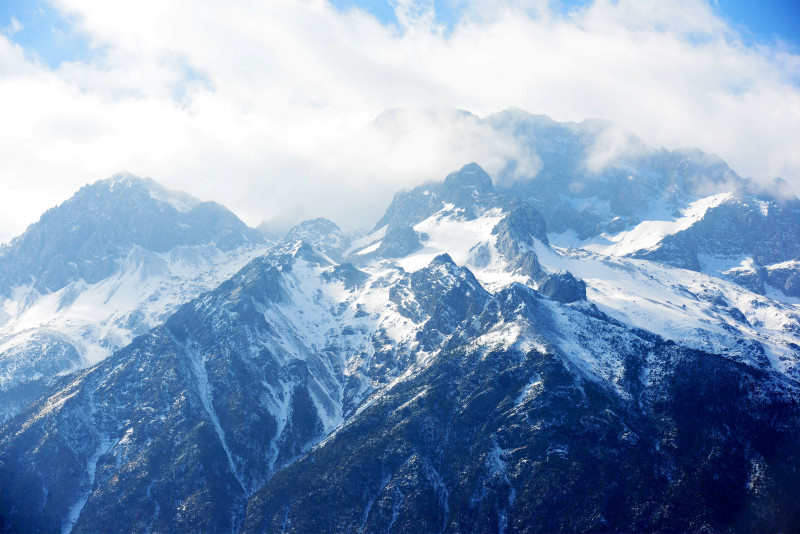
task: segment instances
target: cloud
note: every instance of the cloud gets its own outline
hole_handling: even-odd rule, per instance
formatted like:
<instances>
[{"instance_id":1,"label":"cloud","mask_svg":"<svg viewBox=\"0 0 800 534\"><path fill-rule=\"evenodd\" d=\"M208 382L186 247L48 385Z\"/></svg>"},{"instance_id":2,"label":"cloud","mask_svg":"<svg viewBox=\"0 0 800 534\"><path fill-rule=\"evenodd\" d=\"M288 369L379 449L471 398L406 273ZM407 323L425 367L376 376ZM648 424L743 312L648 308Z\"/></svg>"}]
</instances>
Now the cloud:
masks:
<instances>
[{"instance_id":1,"label":"cloud","mask_svg":"<svg viewBox=\"0 0 800 534\"><path fill-rule=\"evenodd\" d=\"M476 1L465 3L461 19L445 30L435 19L431 1L396 0L397 24L383 24L358 8L340 12L323 0L252 0L113 3L96 0L53 0L56 7L88 37L93 54L91 60L62 63L56 70L41 64L0 34L0 186L0 241L5 241L82 185L125 169L230 207L251 224L276 216L288 219L325 215L349 227L372 225L396 189L437 178L473 159L496 173L512 158L524 161L516 173L531 177L538 169L538 156L509 137L488 136L481 122L443 108L464 109L482 116L511 106L548 115L557 120L609 119L619 125L598 147L588 165L599 168L625 146L625 129L656 147L695 146L723 157L738 173L768 181L779 175L800 191L800 58L780 48L746 46L705 1L604 0L564 13L539 0Z\"/></svg>"},{"instance_id":2,"label":"cloud","mask_svg":"<svg viewBox=\"0 0 800 534\"><path fill-rule=\"evenodd\" d=\"M589 148L584 164L587 173L599 173L620 158L634 156L646 153L647 147L640 139L630 132L623 129L617 124L600 121L587 122L583 124L593 136L594 142Z\"/></svg>"},{"instance_id":3,"label":"cloud","mask_svg":"<svg viewBox=\"0 0 800 534\"><path fill-rule=\"evenodd\" d=\"M10 19L10 23L6 26L0 29L0 33L4 34L10 37L16 34L24 28L24 25L19 22L13 15Z\"/></svg>"}]
</instances>

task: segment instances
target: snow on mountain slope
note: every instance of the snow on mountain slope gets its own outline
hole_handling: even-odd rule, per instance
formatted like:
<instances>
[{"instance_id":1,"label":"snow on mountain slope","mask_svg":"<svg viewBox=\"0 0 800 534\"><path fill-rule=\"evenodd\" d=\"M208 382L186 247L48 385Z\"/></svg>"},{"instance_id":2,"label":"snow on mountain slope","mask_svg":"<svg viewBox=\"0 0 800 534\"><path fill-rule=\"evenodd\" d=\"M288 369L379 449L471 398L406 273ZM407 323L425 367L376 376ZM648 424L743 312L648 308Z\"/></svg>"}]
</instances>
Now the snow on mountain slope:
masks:
<instances>
[{"instance_id":1,"label":"snow on mountain slope","mask_svg":"<svg viewBox=\"0 0 800 534\"><path fill-rule=\"evenodd\" d=\"M614 256L626 256L643 249L649 249L660 243L666 236L677 233L690 227L704 216L707 210L718 205L732 197L732 193L722 193L695 200L677 214L674 207L661 202L644 216L644 220L631 229L621 231L615 234L604 233L586 240L579 240L573 231L562 234L551 234L550 238L553 243L564 248L568 247L585 249L600 254Z\"/></svg>"},{"instance_id":2,"label":"snow on mountain slope","mask_svg":"<svg viewBox=\"0 0 800 534\"><path fill-rule=\"evenodd\" d=\"M30 415L12 420L4 444L21 443L47 427L43 445L34 452L37 473L26 484L57 477L66 494L50 501L30 500L30 506L38 510L40 525L73 524L79 532L90 516L116 521L126 513L136 516L167 488L178 497L157 500L165 515L151 518L168 531L181 530L189 517L175 517L174 508L196 500L212 499L222 510L208 520L215 525L236 525L244 511L241 504L277 470L294 461L345 421L365 399L423 361L464 319L482 309L487 296L467 271L459 268L448 258L438 258L416 278L395 267L375 265L371 276L347 264L332 264L304 242L287 243L252 261L217 288L184 305L165 322L95 366L60 383L68 389L53 400L28 408ZM191 493L198 480L191 478L200 460L210 482L217 474L228 486L224 498ZM120 479L152 481L122 496L116 493ZM202 433L204 446L218 452L194 458L194 432ZM56 474L47 467L62 460L56 450L68 457L72 469ZM180 474L172 476L151 466L167 458ZM74 429L70 421L78 417L85 425ZM431 313L442 316L441 321L429 321ZM164 438L174 445L164 452ZM3 481L10 472L1 467Z\"/></svg>"},{"instance_id":3,"label":"snow on mountain slope","mask_svg":"<svg viewBox=\"0 0 800 534\"><path fill-rule=\"evenodd\" d=\"M385 225L378 229L367 234L359 237L353 240L349 249L345 251L344 256L347 256L351 254L365 254L376 250L387 231L387 226Z\"/></svg>"},{"instance_id":4,"label":"snow on mountain slope","mask_svg":"<svg viewBox=\"0 0 800 534\"><path fill-rule=\"evenodd\" d=\"M651 338L583 311L535 296L535 292L516 286L497 294L501 318L508 323L518 313L531 318L534 328L555 342L538 350L494 349L480 343L450 344L431 366L401 382L372 403L329 438L273 478L250 498L242 532L383 532L389 527L408 532L482 532L539 530L549 532L593 530L601 525L613 530L688 531L700 523L721 531L726 523L745 521L733 531L765 530L754 516L742 516L741 510L762 509L761 493L746 485L757 465L782 470L773 480L787 476L786 487L795 487L798 475L789 458L767 452L795 448L797 432L787 421L797 421L792 405L792 386L769 381L760 370ZM567 329L563 317L548 321L552 307L576 321ZM778 509L794 510L790 499L779 499ZM728 507L718 496L734 495L738 498ZM596 370L601 369L603 380L587 380ZM589 373L575 366L581 362L592 363ZM551 338L558 331L564 339Z\"/></svg>"},{"instance_id":5,"label":"snow on mountain slope","mask_svg":"<svg viewBox=\"0 0 800 534\"><path fill-rule=\"evenodd\" d=\"M344 234L335 223L323 218L318 218L309 221L305 221L291 229L282 240L284 242L292 242L301 240L313 246L315 249L336 261L341 260L343 254L351 245L350 237Z\"/></svg>"},{"instance_id":6,"label":"snow on mountain slope","mask_svg":"<svg viewBox=\"0 0 800 534\"><path fill-rule=\"evenodd\" d=\"M800 305L775 300L749 291L736 284L705 274L647 261L606 255L610 252L620 256L663 238L666 233L688 227L703 216L706 210L730 198L730 194L720 194L694 202L681 218L668 222L642 223L599 254L590 250L553 248L536 239L530 244L544 271L552 273L568 271L587 283L587 299L601 310L626 324L649 331L691 347L719 354L759 367L766 363L789 376L800 378ZM491 233L503 216L501 208L489 209L471 221L451 206L446 207L413 227L421 236L422 248L405 256L383 262L396 264L407 272L417 271L438 254L448 253L457 263L468 267L485 288L495 292L516 282L537 287L540 280L512 268L497 247L497 237Z\"/></svg>"},{"instance_id":7,"label":"snow on mountain slope","mask_svg":"<svg viewBox=\"0 0 800 534\"><path fill-rule=\"evenodd\" d=\"M770 294L782 300L800 296L800 271L796 268L800 257L800 200L778 199L750 194L738 193L706 209L705 214L690 225L660 239L658 243L648 248L634 251L628 255L701 272L733 282L762 295Z\"/></svg>"},{"instance_id":8,"label":"snow on mountain slope","mask_svg":"<svg viewBox=\"0 0 800 534\"><path fill-rule=\"evenodd\" d=\"M764 366L766 356L774 368L796 379L800 376L800 306L780 302L751 292L737 285L705 274L639 260L607 258L580 251L554 250L536 246L542 264L552 269L568 270L587 282L587 299L606 313L627 324L653 332L667 339L706 351L725 355L757 367Z\"/></svg>"},{"instance_id":9,"label":"snow on mountain slope","mask_svg":"<svg viewBox=\"0 0 800 534\"><path fill-rule=\"evenodd\" d=\"M448 253L458 265L467 265L470 252L474 246L490 239L492 230L502 217L502 211L498 208L491 210L472 220L464 220L463 215L463 210L456 210L453 205L449 203L439 212L412 227L417 232L423 234L422 240L423 248L398 260L398 264L406 270L412 272L428 265L433 258L443 253Z\"/></svg>"},{"instance_id":10,"label":"snow on mountain slope","mask_svg":"<svg viewBox=\"0 0 800 534\"><path fill-rule=\"evenodd\" d=\"M254 257L269 249L263 238L219 205L201 202L185 194L168 190L151 181L122 174L83 188L72 198L46 213L22 235L0 249L0 399L0 422L5 420L38 395L55 377L95 364L168 317L181 305L224 281Z\"/></svg>"},{"instance_id":11,"label":"snow on mountain slope","mask_svg":"<svg viewBox=\"0 0 800 534\"><path fill-rule=\"evenodd\" d=\"M204 472L216 473L230 484L225 498L214 498L223 510L212 518L216 525L237 525L244 511L238 503L248 498L280 468L291 463L365 407L434 364L446 346L466 344L491 350L557 347L575 352L572 361L600 380L619 376L620 355L613 351L589 361L584 354L598 354L595 345L626 347L623 327L592 318L579 308L565 308L517 285L493 298L468 271L443 254L414 272L407 272L393 261L376 259L362 272L347 264L333 264L302 242L288 243L253 261L214 290L181 307L165 324L134 340L132 344L65 384L67 389L46 402L29 408L30 415L12 422L0 448L22 446L31 435L44 433L43 444L31 453L36 459L36 473L24 483L60 477L60 487L79 489L72 498L38 504L41 524L52 522L85 529L150 509L155 487L161 496L153 520L166 529L180 529L184 518L166 513L190 499L213 499L188 495L197 479L184 479L200 461ZM205 428L204 445L219 452L194 459L191 436ZM56 474L47 467L58 460L60 450L80 467ZM175 477L149 467L166 456L181 475ZM148 488L118 494L122 480L142 480ZM165 453L162 449L165 435L189 437ZM6 458L1 477L10 476L14 458ZM573 337L594 325L592 336ZM75 417L85 426L69 428ZM90 427L92 435L80 437Z\"/></svg>"},{"instance_id":12,"label":"snow on mountain slope","mask_svg":"<svg viewBox=\"0 0 800 534\"><path fill-rule=\"evenodd\" d=\"M238 250L227 254L212 246L195 248L179 247L168 252L156 254L140 249L133 250L113 275L97 283L88 285L83 281L77 281L58 291L32 298L33 302L26 307L19 305L19 300L7 299L3 305L8 317L0 329L0 353L22 349L25 340L48 331L56 332L70 339L82 356L81 366L93 365L117 349L127 344L135 336L143 333L161 322L182 304L202 292L212 288L231 276L253 257L265 251L266 247ZM18 289L28 298L36 291L29 286ZM0 384L12 378L9 376L0 376ZM16 309L22 309L21 313L14 313Z\"/></svg>"},{"instance_id":13,"label":"snow on mountain slope","mask_svg":"<svg viewBox=\"0 0 800 534\"><path fill-rule=\"evenodd\" d=\"M782 436L761 414L790 413L796 401L800 339L800 310L712 276L653 261L551 246L543 217L527 202L494 193L489 177L473 163L431 187L398 194L379 228L350 244L330 221L312 220L210 290L180 306L180 299L199 289L190 280L220 278L234 264L213 261L235 256L210 245L153 251L138 245L125 255L116 274L92 283L76 280L58 289L9 310L6 325L26 334L52 322L62 337L83 320L100 346L134 334L126 319L164 321L90 368L64 378L0 430L0 484L10 488L0 503L0 518L9 526L36 525L32 530L119 531L321 531L386 530L396 524L414 532L453 528L476 532L533 521L527 501L558 498L562 481L592 510L573 530L593 530L606 505L593 502L591 482L579 475L600 462L610 474L603 487L630 468L638 469L626 488L640 506L665 506L621 525L632 531L671 511L672 480L690 480L698 461L717 472L736 473L725 494L743 489L752 465L765 455L761 435ZM644 226L624 243L644 242L702 218L716 201L707 201L670 223ZM67 338L51 356L57 362L82 357ZM696 423L696 402L725 417L714 424ZM602 503L616 503L616 496L602 492ZM693 501L706 490L689 488ZM549 531L563 523L541 523Z\"/></svg>"}]
</instances>

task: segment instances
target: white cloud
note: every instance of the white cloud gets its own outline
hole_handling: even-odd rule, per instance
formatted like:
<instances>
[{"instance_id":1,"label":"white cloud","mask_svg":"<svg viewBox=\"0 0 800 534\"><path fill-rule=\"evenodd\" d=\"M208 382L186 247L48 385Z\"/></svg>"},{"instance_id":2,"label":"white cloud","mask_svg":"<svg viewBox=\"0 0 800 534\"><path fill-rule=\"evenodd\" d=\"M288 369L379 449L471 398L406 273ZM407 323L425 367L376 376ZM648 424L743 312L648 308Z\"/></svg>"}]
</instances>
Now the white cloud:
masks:
<instances>
[{"instance_id":1,"label":"white cloud","mask_svg":"<svg viewBox=\"0 0 800 534\"><path fill-rule=\"evenodd\" d=\"M765 179L782 175L800 192L800 58L779 49L745 46L705 2L698 0L659 1L603 0L564 15L551 11L545 0L473 1L467 6L463 20L447 32L433 19L430 1L396 0L399 25L383 25L362 11L338 12L323 0L106 2L101 0L58 0L56 4L88 36L97 53L90 63L65 63L54 71L30 59L5 36L0 36L0 207L0 242L8 239L83 184L125 169L230 207L251 224L278 214L309 217L323 214L349 226L371 224L398 188L437 178L474 159L491 171L501 168L508 159L522 157L530 174L537 170L537 156L509 139L485 140L480 123L445 112L386 114L375 124L372 120L388 108L461 108L482 115L513 106L561 120L610 119L655 146L694 146L721 155L738 173ZM602 166L625 139L611 136L590 164Z\"/></svg>"},{"instance_id":2,"label":"white cloud","mask_svg":"<svg viewBox=\"0 0 800 534\"><path fill-rule=\"evenodd\" d=\"M14 35L23 29L24 25L19 22L13 15L10 19L10 23L5 27L0 30L0 32L10 37Z\"/></svg>"},{"instance_id":3,"label":"white cloud","mask_svg":"<svg viewBox=\"0 0 800 534\"><path fill-rule=\"evenodd\" d=\"M586 170L590 173L599 173L619 158L629 156L646 153L647 147L633 134L612 123L601 122L587 125L592 128L595 139L593 145L589 148L584 165Z\"/></svg>"}]
</instances>

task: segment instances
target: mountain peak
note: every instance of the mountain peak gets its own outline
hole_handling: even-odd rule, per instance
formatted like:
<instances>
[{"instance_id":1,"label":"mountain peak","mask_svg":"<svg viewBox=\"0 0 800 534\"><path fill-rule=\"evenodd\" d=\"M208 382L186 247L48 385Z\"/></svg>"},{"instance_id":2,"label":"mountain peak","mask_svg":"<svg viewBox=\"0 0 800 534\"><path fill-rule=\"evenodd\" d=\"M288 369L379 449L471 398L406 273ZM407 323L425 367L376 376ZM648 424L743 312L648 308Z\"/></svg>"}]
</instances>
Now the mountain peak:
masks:
<instances>
[{"instance_id":1,"label":"mountain peak","mask_svg":"<svg viewBox=\"0 0 800 534\"><path fill-rule=\"evenodd\" d=\"M449 174L443 182L426 183L409 190L400 191L395 195L391 204L374 228L376 230L387 225L391 227L412 226L440 210L446 202L464 210L469 218L475 218L478 207L484 205L486 200L491 198L494 192L492 178L476 163L472 162Z\"/></svg>"},{"instance_id":2,"label":"mountain peak","mask_svg":"<svg viewBox=\"0 0 800 534\"><path fill-rule=\"evenodd\" d=\"M430 265L433 266L442 265L457 266L451 256L447 253L443 253L438 255L431 261Z\"/></svg>"},{"instance_id":3,"label":"mountain peak","mask_svg":"<svg viewBox=\"0 0 800 534\"><path fill-rule=\"evenodd\" d=\"M212 202L201 202L189 195L169 190L150 179L139 178L129 173L120 173L108 179L84 186L69 199L44 213L40 219L4 248L0 260L0 294L8 294L12 287L33 282L35 288L43 294L56 291L81 278L91 285L115 272L118 262L134 245L159 254L177 246L213 244L221 250L228 251L246 243L264 243L258 232L249 228L230 211Z\"/></svg>"},{"instance_id":4,"label":"mountain peak","mask_svg":"<svg viewBox=\"0 0 800 534\"><path fill-rule=\"evenodd\" d=\"M131 195L134 191L141 196L145 194L155 201L166 204L181 212L187 212L201 203L198 199L184 192L172 190L147 177L140 177L127 171L121 171L107 178L86 186L88 190L95 192L103 192L114 195Z\"/></svg>"},{"instance_id":5,"label":"mountain peak","mask_svg":"<svg viewBox=\"0 0 800 534\"><path fill-rule=\"evenodd\" d=\"M470 188L481 194L489 193L493 193L493 185L489 174L476 163L473 162L463 166L459 171L451 173L445 178L444 185L445 194L453 189Z\"/></svg>"},{"instance_id":6,"label":"mountain peak","mask_svg":"<svg viewBox=\"0 0 800 534\"><path fill-rule=\"evenodd\" d=\"M301 240L309 244L324 254L337 261L341 260L343 253L349 248L351 241L349 237L342 232L338 225L328 219L320 217L302 222L289 230L283 240L286 243Z\"/></svg>"},{"instance_id":7,"label":"mountain peak","mask_svg":"<svg viewBox=\"0 0 800 534\"><path fill-rule=\"evenodd\" d=\"M311 234L318 235L326 235L335 232L341 232L340 228L332 221L326 218L321 217L313 219L307 220L300 223L290 229L286 236L286 240L291 240L294 236Z\"/></svg>"},{"instance_id":8,"label":"mountain peak","mask_svg":"<svg viewBox=\"0 0 800 534\"><path fill-rule=\"evenodd\" d=\"M147 179L139 177L128 171L121 171L114 174L110 177L104 180L101 179L99 183L107 183L111 185L122 184L129 185L146 182L153 182L152 179Z\"/></svg>"}]
</instances>

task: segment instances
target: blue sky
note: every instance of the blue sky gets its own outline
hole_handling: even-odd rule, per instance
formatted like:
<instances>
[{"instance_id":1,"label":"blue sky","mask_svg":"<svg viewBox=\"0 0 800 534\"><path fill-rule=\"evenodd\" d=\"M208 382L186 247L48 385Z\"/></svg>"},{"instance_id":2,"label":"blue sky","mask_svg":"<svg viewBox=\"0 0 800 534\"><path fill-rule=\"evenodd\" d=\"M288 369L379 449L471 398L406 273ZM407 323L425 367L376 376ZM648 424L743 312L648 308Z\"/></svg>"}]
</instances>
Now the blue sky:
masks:
<instances>
[{"instance_id":1,"label":"blue sky","mask_svg":"<svg viewBox=\"0 0 800 534\"><path fill-rule=\"evenodd\" d=\"M795 51L800 50L800 0L716 0L715 5L716 10L719 15L730 22L732 26L739 31L746 43L771 43L777 41L783 41L792 47Z\"/></svg>"},{"instance_id":2,"label":"blue sky","mask_svg":"<svg viewBox=\"0 0 800 534\"><path fill-rule=\"evenodd\" d=\"M43 0L1 0L0 5L0 25L14 42L22 46L51 67L56 67L63 61L82 61L90 59L98 51L91 48L89 38L75 29L74 21ZM795 52L800 50L800 0L712 0L711 4L718 15L725 20L739 33L746 44L774 44L779 41ZM397 24L393 1L375 0L331 0L336 9L345 11L354 7L370 13L384 24ZM464 10L465 0L433 0L438 21L450 29L458 22ZM553 0L550 5L558 11L563 12L590 4L589 0ZM21 25L18 31L13 30L12 17Z\"/></svg>"},{"instance_id":3,"label":"blue sky","mask_svg":"<svg viewBox=\"0 0 800 534\"><path fill-rule=\"evenodd\" d=\"M0 24L12 41L38 56L41 60L52 67L58 66L62 61L79 61L89 59L92 54L88 37L76 31L74 22L46 2L39 0L2 0L0 4ZM12 19L19 24L17 30Z\"/></svg>"},{"instance_id":4,"label":"blue sky","mask_svg":"<svg viewBox=\"0 0 800 534\"><path fill-rule=\"evenodd\" d=\"M800 0L712 0L711 4L718 15L729 22L739 32L746 43L773 43L778 39L797 49L800 49ZM356 7L370 13L385 23L397 23L392 2L377 0L333 0L333 4L342 9ZM437 19L448 27L452 27L458 20L463 10L464 2L457 0L434 0ZM588 5L591 0L552 0L551 5L562 12Z\"/></svg>"}]
</instances>

